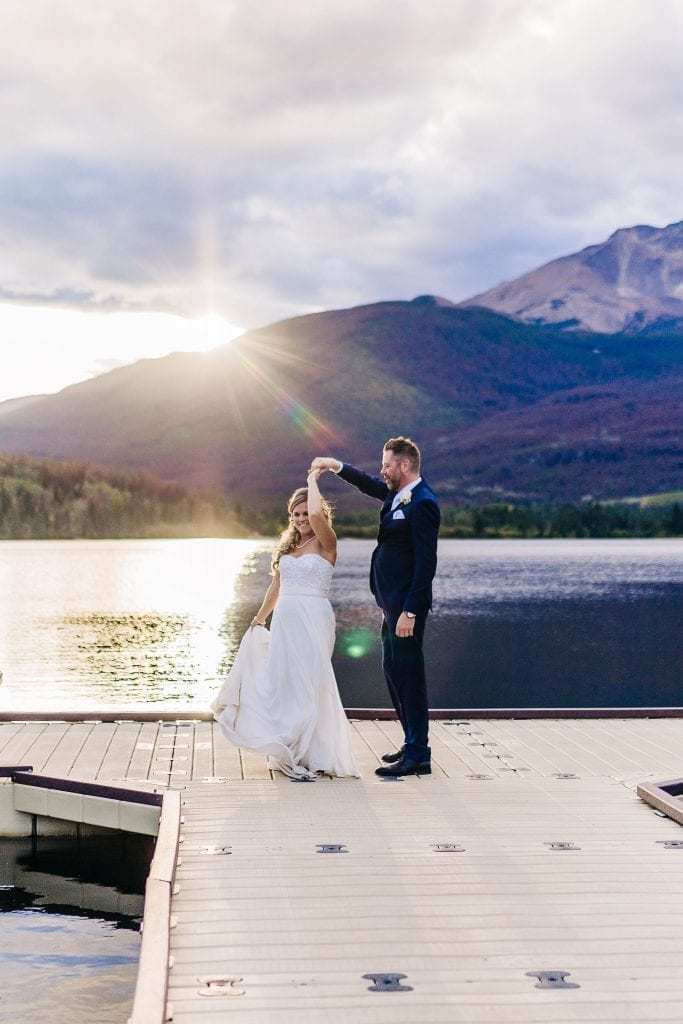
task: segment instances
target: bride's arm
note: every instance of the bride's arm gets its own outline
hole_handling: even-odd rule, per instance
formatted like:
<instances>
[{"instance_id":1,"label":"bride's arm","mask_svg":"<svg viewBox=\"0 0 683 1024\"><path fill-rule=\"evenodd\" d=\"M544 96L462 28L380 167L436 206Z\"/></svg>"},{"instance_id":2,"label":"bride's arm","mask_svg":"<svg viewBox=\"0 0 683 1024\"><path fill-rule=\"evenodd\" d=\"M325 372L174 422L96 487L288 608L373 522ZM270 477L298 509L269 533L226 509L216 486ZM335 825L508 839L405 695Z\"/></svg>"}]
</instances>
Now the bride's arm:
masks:
<instances>
[{"instance_id":1,"label":"bride's arm","mask_svg":"<svg viewBox=\"0 0 683 1024\"><path fill-rule=\"evenodd\" d=\"M277 602L279 596L280 580L280 574L277 568L274 571L274 576L265 594L259 610L251 621L250 627L259 626L265 626L267 617L273 610Z\"/></svg>"},{"instance_id":2,"label":"bride's arm","mask_svg":"<svg viewBox=\"0 0 683 1024\"><path fill-rule=\"evenodd\" d=\"M318 484L318 479L324 469L314 469L309 472L307 480L308 496L308 516L311 527L322 547L324 554L332 561L336 558L337 538L333 529L323 511L321 495Z\"/></svg>"}]
</instances>

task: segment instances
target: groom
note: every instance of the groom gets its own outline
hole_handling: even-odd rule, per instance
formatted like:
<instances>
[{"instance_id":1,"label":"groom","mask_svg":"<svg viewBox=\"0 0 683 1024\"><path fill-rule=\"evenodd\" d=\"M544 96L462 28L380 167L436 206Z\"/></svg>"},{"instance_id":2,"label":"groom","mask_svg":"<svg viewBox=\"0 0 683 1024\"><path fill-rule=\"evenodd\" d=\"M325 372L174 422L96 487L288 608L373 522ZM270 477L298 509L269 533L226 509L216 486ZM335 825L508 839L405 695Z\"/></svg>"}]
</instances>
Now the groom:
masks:
<instances>
[{"instance_id":1,"label":"groom","mask_svg":"<svg viewBox=\"0 0 683 1024\"><path fill-rule=\"evenodd\" d=\"M377 546L372 555L370 575L371 590L384 616L382 627L382 664L391 699L404 731L404 743L399 752L382 755L386 765L375 770L377 775L392 777L431 773L428 739L428 701L424 667L423 642L424 629L432 598L432 582L436 568L440 512L436 497L420 475L420 451L408 437L389 438L383 448L380 477L373 477L332 457L317 457L312 462L312 469L331 470L364 493L382 501Z\"/></svg>"}]
</instances>

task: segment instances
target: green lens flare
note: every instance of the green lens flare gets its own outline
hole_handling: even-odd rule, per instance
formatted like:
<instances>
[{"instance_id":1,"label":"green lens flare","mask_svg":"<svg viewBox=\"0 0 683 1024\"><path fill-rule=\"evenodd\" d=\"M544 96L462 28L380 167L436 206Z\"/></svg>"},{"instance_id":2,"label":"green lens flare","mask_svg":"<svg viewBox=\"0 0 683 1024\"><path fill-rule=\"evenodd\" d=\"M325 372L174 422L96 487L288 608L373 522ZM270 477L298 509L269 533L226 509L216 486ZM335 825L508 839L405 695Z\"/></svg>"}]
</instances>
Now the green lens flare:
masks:
<instances>
[{"instance_id":1,"label":"green lens flare","mask_svg":"<svg viewBox=\"0 0 683 1024\"><path fill-rule=\"evenodd\" d=\"M364 657L368 652L373 644L374 636L373 632L369 629L364 627L359 627L348 631L342 636L340 646L344 653L350 658L357 659Z\"/></svg>"}]
</instances>

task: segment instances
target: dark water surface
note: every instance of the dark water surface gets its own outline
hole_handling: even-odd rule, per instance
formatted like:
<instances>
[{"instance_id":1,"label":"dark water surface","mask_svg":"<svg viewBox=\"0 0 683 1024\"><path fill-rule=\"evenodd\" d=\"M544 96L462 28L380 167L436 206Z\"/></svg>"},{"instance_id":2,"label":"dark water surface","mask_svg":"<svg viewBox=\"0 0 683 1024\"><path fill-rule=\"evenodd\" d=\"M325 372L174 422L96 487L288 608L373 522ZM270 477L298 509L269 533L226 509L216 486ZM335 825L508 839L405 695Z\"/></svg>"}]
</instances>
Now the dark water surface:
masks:
<instances>
[{"instance_id":1,"label":"dark water surface","mask_svg":"<svg viewBox=\"0 0 683 1024\"><path fill-rule=\"evenodd\" d=\"M58 1024L90 1024L95 1020L108 1024L121 1024L130 1014L138 965L144 886L152 851L150 839L115 835L82 840L41 837L34 848L30 839L0 841L0 1022L11 1024L49 1021Z\"/></svg>"},{"instance_id":2,"label":"dark water surface","mask_svg":"<svg viewBox=\"0 0 683 1024\"><path fill-rule=\"evenodd\" d=\"M668 706L683 704L680 624L683 618L683 540L479 541L441 541L434 608L427 627L426 646L432 706L450 708L535 707ZM144 706L206 708L268 584L270 542L236 540L0 542L0 710L41 710ZM383 707L387 702L379 661L379 613L368 590L367 573L373 542L357 540L340 541L338 564L330 596L337 618L336 672L345 706Z\"/></svg>"},{"instance_id":3,"label":"dark water surface","mask_svg":"<svg viewBox=\"0 0 683 1024\"><path fill-rule=\"evenodd\" d=\"M442 544L433 613L428 622L425 644L431 706L448 708L677 706L683 704L681 625L683 621L683 544L678 541L453 541ZM347 705L384 704L381 688L367 686L367 676L356 672L354 659L343 655L343 628L337 670ZM379 659L379 643L373 636L369 657ZM338 610L338 622L342 627L348 610Z\"/></svg>"}]
</instances>

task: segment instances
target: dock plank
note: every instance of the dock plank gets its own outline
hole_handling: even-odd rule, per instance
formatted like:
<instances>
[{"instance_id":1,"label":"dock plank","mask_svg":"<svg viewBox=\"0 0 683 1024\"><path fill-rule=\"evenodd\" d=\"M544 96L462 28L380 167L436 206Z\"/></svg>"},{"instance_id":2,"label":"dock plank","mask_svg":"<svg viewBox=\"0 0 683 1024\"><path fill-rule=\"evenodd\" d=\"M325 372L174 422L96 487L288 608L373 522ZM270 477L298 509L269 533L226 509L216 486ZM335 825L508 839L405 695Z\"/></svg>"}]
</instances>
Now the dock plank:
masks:
<instances>
[{"instance_id":1,"label":"dock plank","mask_svg":"<svg viewBox=\"0 0 683 1024\"><path fill-rule=\"evenodd\" d=\"M386 725L395 724L369 720L359 720L353 723L354 730L361 743L361 748L364 752L362 756L364 763L369 763L372 768L377 767L382 763L381 758L382 754L395 750L401 745L401 737L398 730L385 728ZM366 750L370 757L365 754Z\"/></svg>"},{"instance_id":2,"label":"dock plank","mask_svg":"<svg viewBox=\"0 0 683 1024\"><path fill-rule=\"evenodd\" d=\"M625 747L633 752L644 771L663 773L681 766L681 753L683 749L683 723L671 719L671 724L675 724L679 727L669 737L668 722L663 722L659 729L649 730L649 721L625 720L606 720L603 724L602 732L608 741Z\"/></svg>"},{"instance_id":3,"label":"dock plank","mask_svg":"<svg viewBox=\"0 0 683 1024\"><path fill-rule=\"evenodd\" d=\"M0 764L5 764L9 763L8 758L11 759L11 749L10 745L11 741L18 737L25 727L25 723L19 722L6 722L0 724Z\"/></svg>"},{"instance_id":4,"label":"dock plank","mask_svg":"<svg viewBox=\"0 0 683 1024\"><path fill-rule=\"evenodd\" d=\"M74 765L79 758L88 740L93 734L95 727L94 723L86 722L82 723L70 723L69 727L65 730L49 756L45 759L42 769L46 774L65 776L71 775Z\"/></svg>"},{"instance_id":5,"label":"dock plank","mask_svg":"<svg viewBox=\"0 0 683 1024\"><path fill-rule=\"evenodd\" d=\"M143 727L141 723L133 721L122 721L117 724L116 731L112 736L99 768L99 776L105 779L125 779L127 774Z\"/></svg>"},{"instance_id":6,"label":"dock plank","mask_svg":"<svg viewBox=\"0 0 683 1024\"><path fill-rule=\"evenodd\" d=\"M466 768L465 775L485 774L497 777L504 773L505 766L495 757L489 757L491 749L481 744L487 739L486 735L478 723L461 727L457 724L432 723L431 730L434 737L447 748Z\"/></svg>"},{"instance_id":7,"label":"dock plank","mask_svg":"<svg viewBox=\"0 0 683 1024\"><path fill-rule=\"evenodd\" d=\"M642 725L648 737L654 741L657 747L666 758L668 763L675 765L680 764L680 752L683 748L683 719L660 719L656 720L646 720L636 723Z\"/></svg>"},{"instance_id":8,"label":"dock plank","mask_svg":"<svg viewBox=\"0 0 683 1024\"><path fill-rule=\"evenodd\" d=\"M2 760L3 764L24 763L29 762L29 756L33 745L48 727L48 722L6 722L0 723L0 733L3 737ZM6 729L9 737L4 741Z\"/></svg>"},{"instance_id":9,"label":"dock plank","mask_svg":"<svg viewBox=\"0 0 683 1024\"><path fill-rule=\"evenodd\" d=\"M571 727L575 723L570 720L551 719L553 720L531 720L524 723L528 728L524 731L531 745L535 747L541 737L549 754L554 745L556 749L554 758L550 758L554 763L554 771L565 772L573 772L581 776L604 776L610 774L611 762L608 751L591 747L590 743L581 733L577 734Z\"/></svg>"},{"instance_id":10,"label":"dock plank","mask_svg":"<svg viewBox=\"0 0 683 1024\"><path fill-rule=\"evenodd\" d=\"M631 745L627 745L617 739L616 730L610 736L603 722L598 720L569 721L567 732L571 736L586 749L589 749L602 759L609 767L607 770L616 774L636 774L645 771L646 760L639 760L638 752Z\"/></svg>"},{"instance_id":11,"label":"dock plank","mask_svg":"<svg viewBox=\"0 0 683 1024\"><path fill-rule=\"evenodd\" d=\"M378 755L373 748L372 744L368 743L363 733L364 722L360 720L352 720L350 723L352 739L352 748L358 769L362 775L369 775L382 763ZM383 748L380 753L385 753L395 749L400 741L396 736L390 736L385 738Z\"/></svg>"},{"instance_id":12,"label":"dock plank","mask_svg":"<svg viewBox=\"0 0 683 1024\"><path fill-rule=\"evenodd\" d=\"M70 774L85 779L97 779L103 762L119 727L113 723L102 722L93 727L85 737L80 749L73 761Z\"/></svg>"},{"instance_id":13,"label":"dock plank","mask_svg":"<svg viewBox=\"0 0 683 1024\"><path fill-rule=\"evenodd\" d=\"M32 762L35 772L43 772L47 762L64 736L72 727L71 723L55 721L46 723L43 728L37 728L22 757L26 758ZM37 727L41 723L35 723Z\"/></svg>"},{"instance_id":14,"label":"dock plank","mask_svg":"<svg viewBox=\"0 0 683 1024\"><path fill-rule=\"evenodd\" d=\"M246 780L256 780L271 779L272 773L268 767L266 758L262 755L254 753L241 747L239 750L241 766L241 777Z\"/></svg>"},{"instance_id":15,"label":"dock plank","mask_svg":"<svg viewBox=\"0 0 683 1024\"><path fill-rule=\"evenodd\" d=\"M153 755L161 725L157 722L144 722L141 726L125 777L130 780L149 780Z\"/></svg>"},{"instance_id":16,"label":"dock plank","mask_svg":"<svg viewBox=\"0 0 683 1024\"><path fill-rule=\"evenodd\" d=\"M550 739L544 739L529 733L525 727L529 722L509 722L505 720L487 721L484 726L484 735L504 746L510 759L515 759L536 774L549 775L557 772L558 753L564 760L567 756L555 746ZM565 766L562 770L575 772L579 766L571 759L565 759Z\"/></svg>"},{"instance_id":17,"label":"dock plank","mask_svg":"<svg viewBox=\"0 0 683 1024\"><path fill-rule=\"evenodd\" d=\"M242 764L239 749L228 742L223 735L218 723L214 722L212 726L213 748L213 770L209 774L215 777L242 778Z\"/></svg>"},{"instance_id":18,"label":"dock plank","mask_svg":"<svg viewBox=\"0 0 683 1024\"><path fill-rule=\"evenodd\" d=\"M199 778L212 776L214 772L213 727L211 722L199 722L195 727L193 737L192 764L192 778Z\"/></svg>"}]
</instances>

